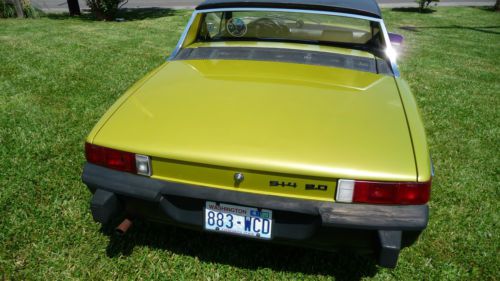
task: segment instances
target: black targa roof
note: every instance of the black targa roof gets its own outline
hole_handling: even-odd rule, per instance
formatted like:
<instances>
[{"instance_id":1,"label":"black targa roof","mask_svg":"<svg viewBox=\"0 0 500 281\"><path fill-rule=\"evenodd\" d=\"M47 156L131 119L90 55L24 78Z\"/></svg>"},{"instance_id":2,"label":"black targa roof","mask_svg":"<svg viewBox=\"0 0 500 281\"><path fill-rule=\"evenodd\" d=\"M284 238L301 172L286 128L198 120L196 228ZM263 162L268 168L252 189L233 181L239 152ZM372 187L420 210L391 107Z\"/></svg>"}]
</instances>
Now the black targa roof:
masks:
<instances>
[{"instance_id":1,"label":"black targa roof","mask_svg":"<svg viewBox=\"0 0 500 281\"><path fill-rule=\"evenodd\" d=\"M244 0L240 1L232 0L206 0L195 9L200 10L216 8L239 8L243 7L262 8L286 8L327 11L350 13L360 15L381 18L381 12L379 7L375 0Z\"/></svg>"}]
</instances>

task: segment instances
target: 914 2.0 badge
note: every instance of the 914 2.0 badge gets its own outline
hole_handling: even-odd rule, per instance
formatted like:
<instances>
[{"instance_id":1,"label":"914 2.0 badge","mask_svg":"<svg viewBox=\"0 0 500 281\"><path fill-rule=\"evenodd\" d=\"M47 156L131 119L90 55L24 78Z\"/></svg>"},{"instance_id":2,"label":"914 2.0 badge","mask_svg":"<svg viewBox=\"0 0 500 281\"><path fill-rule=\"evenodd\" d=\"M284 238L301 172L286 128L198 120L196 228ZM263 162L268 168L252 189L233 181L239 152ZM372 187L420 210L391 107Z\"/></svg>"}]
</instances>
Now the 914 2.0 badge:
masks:
<instances>
[{"instance_id":1,"label":"914 2.0 badge","mask_svg":"<svg viewBox=\"0 0 500 281\"><path fill-rule=\"evenodd\" d=\"M298 186L299 185L295 182L280 181L272 180L269 182L269 186L274 187L286 187L297 188ZM327 191L328 189L328 185L324 184L305 184L304 187L305 190L310 190Z\"/></svg>"}]
</instances>

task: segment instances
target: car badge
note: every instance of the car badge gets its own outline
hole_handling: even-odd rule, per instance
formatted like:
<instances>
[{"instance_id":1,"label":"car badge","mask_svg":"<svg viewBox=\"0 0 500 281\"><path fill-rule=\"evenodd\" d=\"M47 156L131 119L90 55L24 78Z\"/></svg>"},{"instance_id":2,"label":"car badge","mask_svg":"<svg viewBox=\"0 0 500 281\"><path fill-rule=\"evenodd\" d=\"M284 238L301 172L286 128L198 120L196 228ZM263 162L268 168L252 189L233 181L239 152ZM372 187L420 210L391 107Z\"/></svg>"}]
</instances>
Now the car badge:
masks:
<instances>
[{"instance_id":1,"label":"car badge","mask_svg":"<svg viewBox=\"0 0 500 281\"><path fill-rule=\"evenodd\" d=\"M244 179L244 175L241 173L235 173L234 176L234 181L236 186L238 186Z\"/></svg>"}]
</instances>

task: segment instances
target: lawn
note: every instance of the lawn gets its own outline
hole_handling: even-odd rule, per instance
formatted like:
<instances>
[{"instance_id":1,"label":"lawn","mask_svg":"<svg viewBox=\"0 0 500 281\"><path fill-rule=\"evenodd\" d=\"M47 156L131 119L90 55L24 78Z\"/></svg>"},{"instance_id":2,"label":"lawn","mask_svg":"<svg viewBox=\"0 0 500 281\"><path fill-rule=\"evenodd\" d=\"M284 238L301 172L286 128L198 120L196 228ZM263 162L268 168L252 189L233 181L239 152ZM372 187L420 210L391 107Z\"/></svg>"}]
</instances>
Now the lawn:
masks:
<instances>
[{"instance_id":1,"label":"lawn","mask_svg":"<svg viewBox=\"0 0 500 281\"><path fill-rule=\"evenodd\" d=\"M216 236L143 222L138 223L124 239L117 238L94 222L89 211L90 194L80 180L84 160L83 139L106 109L136 80L163 62L174 46L189 16L190 11L144 11L126 14L127 22L96 22L88 19L53 15L33 20L0 20L0 279L104 279L241 280L262 279L285 280L369 279L382 280L432 279L495 280L500 278L499 200L500 196L500 14L478 8L439 8L433 13L419 14L403 10L397 11L385 10L384 15L391 31L405 34L406 42L400 61L402 76L408 79L421 108L436 169L432 195L430 224L417 244L402 251L398 267L393 270L378 268L370 259L350 254L337 254Z\"/></svg>"}]
</instances>

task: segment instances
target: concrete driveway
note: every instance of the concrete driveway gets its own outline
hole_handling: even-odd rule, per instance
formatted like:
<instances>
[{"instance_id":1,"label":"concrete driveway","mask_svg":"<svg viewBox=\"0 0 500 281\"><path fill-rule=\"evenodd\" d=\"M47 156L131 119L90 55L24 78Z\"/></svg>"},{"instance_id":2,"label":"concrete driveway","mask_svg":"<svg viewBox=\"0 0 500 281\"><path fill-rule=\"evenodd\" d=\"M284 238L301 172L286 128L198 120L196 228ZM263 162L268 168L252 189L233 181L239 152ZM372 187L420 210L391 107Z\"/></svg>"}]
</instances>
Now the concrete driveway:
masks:
<instances>
[{"instance_id":1,"label":"concrete driveway","mask_svg":"<svg viewBox=\"0 0 500 281\"><path fill-rule=\"evenodd\" d=\"M130 0L122 7L133 8L147 8L151 7L166 8L192 8L203 1L201 0ZM65 0L32 0L33 5L45 11L56 12L62 12L67 11L67 4ZM442 0L437 4L440 6L493 6L496 0ZM416 7L417 5L414 0L377 0L381 7ZM80 6L83 9L88 8L84 0L79 0Z\"/></svg>"}]
</instances>

